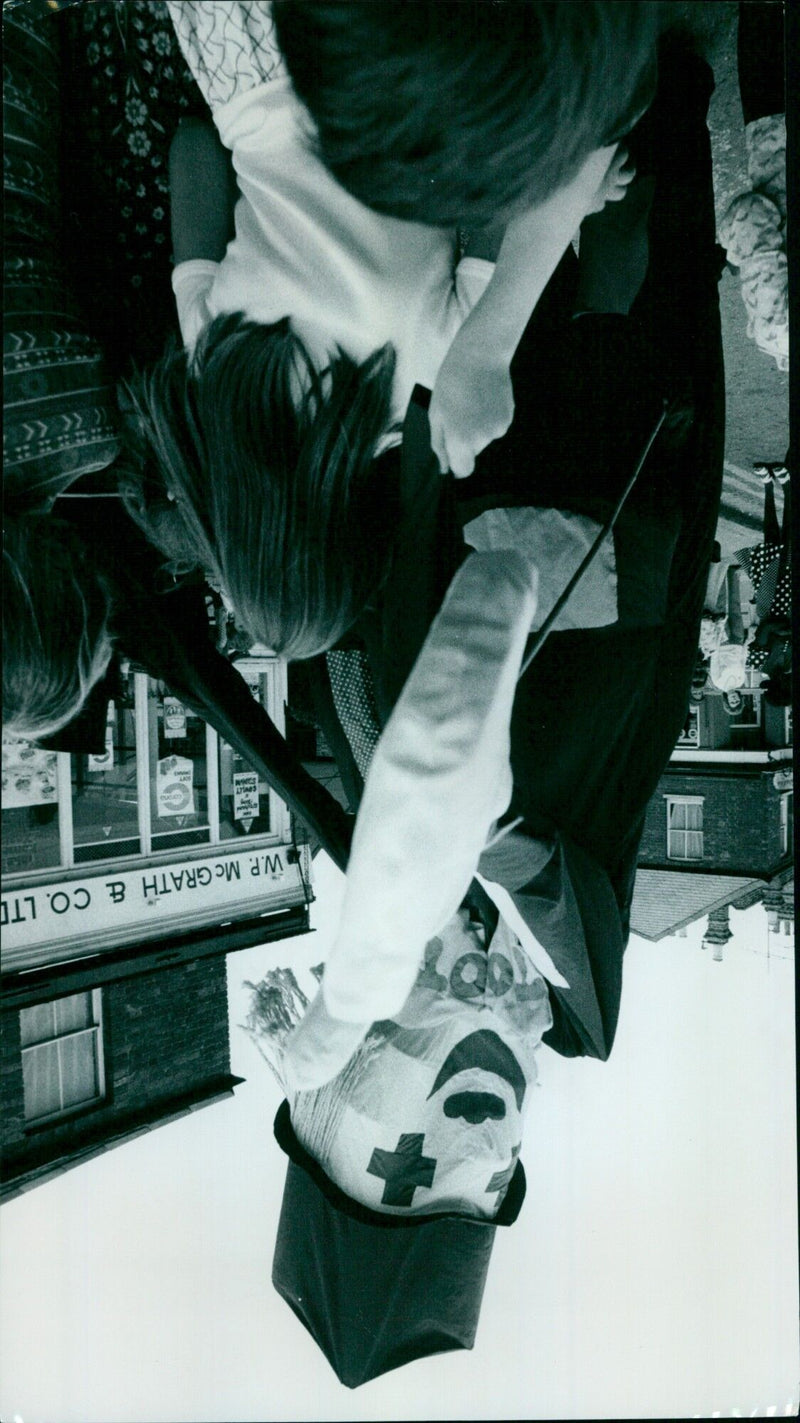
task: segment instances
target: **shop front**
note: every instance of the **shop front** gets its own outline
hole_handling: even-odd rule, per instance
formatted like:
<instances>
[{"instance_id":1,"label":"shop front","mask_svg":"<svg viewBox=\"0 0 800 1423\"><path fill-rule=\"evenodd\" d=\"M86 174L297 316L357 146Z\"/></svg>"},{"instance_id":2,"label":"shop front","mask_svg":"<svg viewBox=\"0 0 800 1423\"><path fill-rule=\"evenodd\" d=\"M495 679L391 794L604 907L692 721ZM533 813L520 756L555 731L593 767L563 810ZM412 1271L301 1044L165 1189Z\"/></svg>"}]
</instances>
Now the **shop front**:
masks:
<instances>
[{"instance_id":1,"label":"shop front","mask_svg":"<svg viewBox=\"0 0 800 1423\"><path fill-rule=\"evenodd\" d=\"M290 811L256 771L160 683L130 665L123 666L118 695L109 706L105 751L94 756L44 752L24 742L3 741L2 888L3 970L8 973L200 927L252 918L309 901L309 859L307 847L294 845ZM283 728L287 670L280 660L267 654L237 663L251 691L279 727Z\"/></svg>"}]
</instances>

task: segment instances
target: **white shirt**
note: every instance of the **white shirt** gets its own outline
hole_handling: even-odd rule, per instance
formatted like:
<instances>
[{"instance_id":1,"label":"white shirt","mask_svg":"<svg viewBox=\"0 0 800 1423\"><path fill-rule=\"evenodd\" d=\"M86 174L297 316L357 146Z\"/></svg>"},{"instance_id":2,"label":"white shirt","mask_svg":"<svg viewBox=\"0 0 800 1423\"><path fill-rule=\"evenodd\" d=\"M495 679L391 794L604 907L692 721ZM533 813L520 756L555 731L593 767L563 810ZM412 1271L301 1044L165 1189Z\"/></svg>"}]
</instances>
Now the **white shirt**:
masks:
<instances>
[{"instance_id":1,"label":"white shirt","mask_svg":"<svg viewBox=\"0 0 800 1423\"><path fill-rule=\"evenodd\" d=\"M219 314L239 312L262 325L287 317L306 344L315 363L324 366L337 345L359 362L390 340L398 353L392 414L402 420L415 382L432 388L444 356L457 330L490 281L494 263L467 257L457 264L455 230L426 227L373 213L344 190L316 158L311 147L308 117L285 77L277 77L233 97L213 112L223 143L231 150L241 195L235 210L235 234L221 263L193 260L176 266L172 279L183 340L190 349L207 323Z\"/></svg>"}]
</instances>

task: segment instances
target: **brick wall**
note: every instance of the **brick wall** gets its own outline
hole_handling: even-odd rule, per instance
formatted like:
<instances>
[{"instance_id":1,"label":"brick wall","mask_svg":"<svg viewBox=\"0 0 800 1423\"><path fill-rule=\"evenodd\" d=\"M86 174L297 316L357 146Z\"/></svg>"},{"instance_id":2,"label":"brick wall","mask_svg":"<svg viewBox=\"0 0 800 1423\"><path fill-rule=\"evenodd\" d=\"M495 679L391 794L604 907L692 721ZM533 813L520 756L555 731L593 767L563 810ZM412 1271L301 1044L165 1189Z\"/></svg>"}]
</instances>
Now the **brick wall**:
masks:
<instances>
[{"instance_id":1,"label":"brick wall","mask_svg":"<svg viewBox=\"0 0 800 1423\"><path fill-rule=\"evenodd\" d=\"M657 790L649 803L639 855L639 865L653 867L690 867L694 865L748 875L770 875L782 861L780 850L780 795L772 785L772 774L757 773L747 775L684 770L667 772L660 779ZM677 861L667 859L667 816L665 798L671 796L703 796L704 853L702 861Z\"/></svg>"},{"instance_id":2,"label":"brick wall","mask_svg":"<svg viewBox=\"0 0 800 1423\"><path fill-rule=\"evenodd\" d=\"M229 1071L227 987L225 957L221 954L107 987L103 995L107 1062L111 1065L114 1106L119 1111L132 1111L163 1097L177 1096Z\"/></svg>"},{"instance_id":3,"label":"brick wall","mask_svg":"<svg viewBox=\"0 0 800 1423\"><path fill-rule=\"evenodd\" d=\"M21 1061L19 1015L15 1012L4 1012L2 1016L2 1029L0 1036L0 1108L2 1119L0 1123L0 1138L4 1155L9 1146L24 1139L24 1117L22 1067Z\"/></svg>"},{"instance_id":4,"label":"brick wall","mask_svg":"<svg viewBox=\"0 0 800 1423\"><path fill-rule=\"evenodd\" d=\"M105 986L102 991L103 1042L105 1063L106 1101L59 1124L25 1129L18 1010L7 1010L2 1017L2 1142L6 1173L18 1170L30 1160L63 1155L92 1138L116 1131L137 1113L198 1090L229 1073L228 1007L225 955L177 965Z\"/></svg>"}]
</instances>

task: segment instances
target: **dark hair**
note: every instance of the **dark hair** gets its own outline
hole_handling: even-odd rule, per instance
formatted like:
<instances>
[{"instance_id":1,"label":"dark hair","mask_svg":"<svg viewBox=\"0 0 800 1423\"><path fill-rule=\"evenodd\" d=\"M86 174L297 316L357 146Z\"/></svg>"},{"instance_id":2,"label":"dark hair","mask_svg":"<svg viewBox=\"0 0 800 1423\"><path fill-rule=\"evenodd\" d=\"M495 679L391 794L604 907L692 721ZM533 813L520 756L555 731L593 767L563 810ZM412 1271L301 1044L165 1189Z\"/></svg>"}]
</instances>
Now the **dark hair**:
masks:
<instances>
[{"instance_id":1,"label":"dark hair","mask_svg":"<svg viewBox=\"0 0 800 1423\"><path fill-rule=\"evenodd\" d=\"M792 682L790 673L780 670L772 673L768 680L762 683L762 692L766 702L770 705L781 708L792 704Z\"/></svg>"},{"instance_id":2,"label":"dark hair","mask_svg":"<svg viewBox=\"0 0 800 1423\"><path fill-rule=\"evenodd\" d=\"M742 692L738 687L722 693L722 702L724 710L730 715L735 715L742 710L744 703L744 697Z\"/></svg>"},{"instance_id":3,"label":"dark hair","mask_svg":"<svg viewBox=\"0 0 800 1423\"><path fill-rule=\"evenodd\" d=\"M572 178L592 150L617 141L627 132L654 95L656 42L662 18L661 4L629 0L491 0L276 0L273 11L277 35L296 92L316 123L319 157L346 189L377 212L439 225L487 223L514 204L539 202Z\"/></svg>"},{"instance_id":4,"label":"dark hair","mask_svg":"<svg viewBox=\"0 0 800 1423\"><path fill-rule=\"evenodd\" d=\"M218 317L201 337L193 356L173 346L153 368L125 387L135 415L129 423L130 468L121 485L128 510L154 544L169 556L173 573L199 568L228 595L244 630L287 658L311 657L336 643L353 623L386 575L394 531L394 490L383 469L373 469L376 446L389 427L394 355L391 347L384 347L360 365L339 351L319 373L286 320L266 327L253 324L238 315Z\"/></svg>"},{"instance_id":5,"label":"dark hair","mask_svg":"<svg viewBox=\"0 0 800 1423\"><path fill-rule=\"evenodd\" d=\"M77 715L87 695L106 670L113 650L108 628L110 603L108 592L75 528L52 515L39 512L6 517L3 534L3 728L9 734L34 741L55 734Z\"/></svg>"}]
</instances>

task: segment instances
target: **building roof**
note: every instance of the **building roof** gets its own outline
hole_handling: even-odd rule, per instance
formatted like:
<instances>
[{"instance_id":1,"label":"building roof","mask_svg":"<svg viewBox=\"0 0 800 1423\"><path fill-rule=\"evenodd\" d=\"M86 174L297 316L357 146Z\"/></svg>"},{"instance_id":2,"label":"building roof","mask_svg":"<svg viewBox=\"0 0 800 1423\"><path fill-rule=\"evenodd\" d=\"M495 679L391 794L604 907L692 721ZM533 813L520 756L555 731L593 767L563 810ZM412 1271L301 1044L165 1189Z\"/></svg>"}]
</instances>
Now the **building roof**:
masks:
<instances>
[{"instance_id":1,"label":"building roof","mask_svg":"<svg viewBox=\"0 0 800 1423\"><path fill-rule=\"evenodd\" d=\"M735 902L746 890L764 886L759 879L700 873L640 868L637 873L631 911L631 931L639 936L655 942L716 909Z\"/></svg>"}]
</instances>

